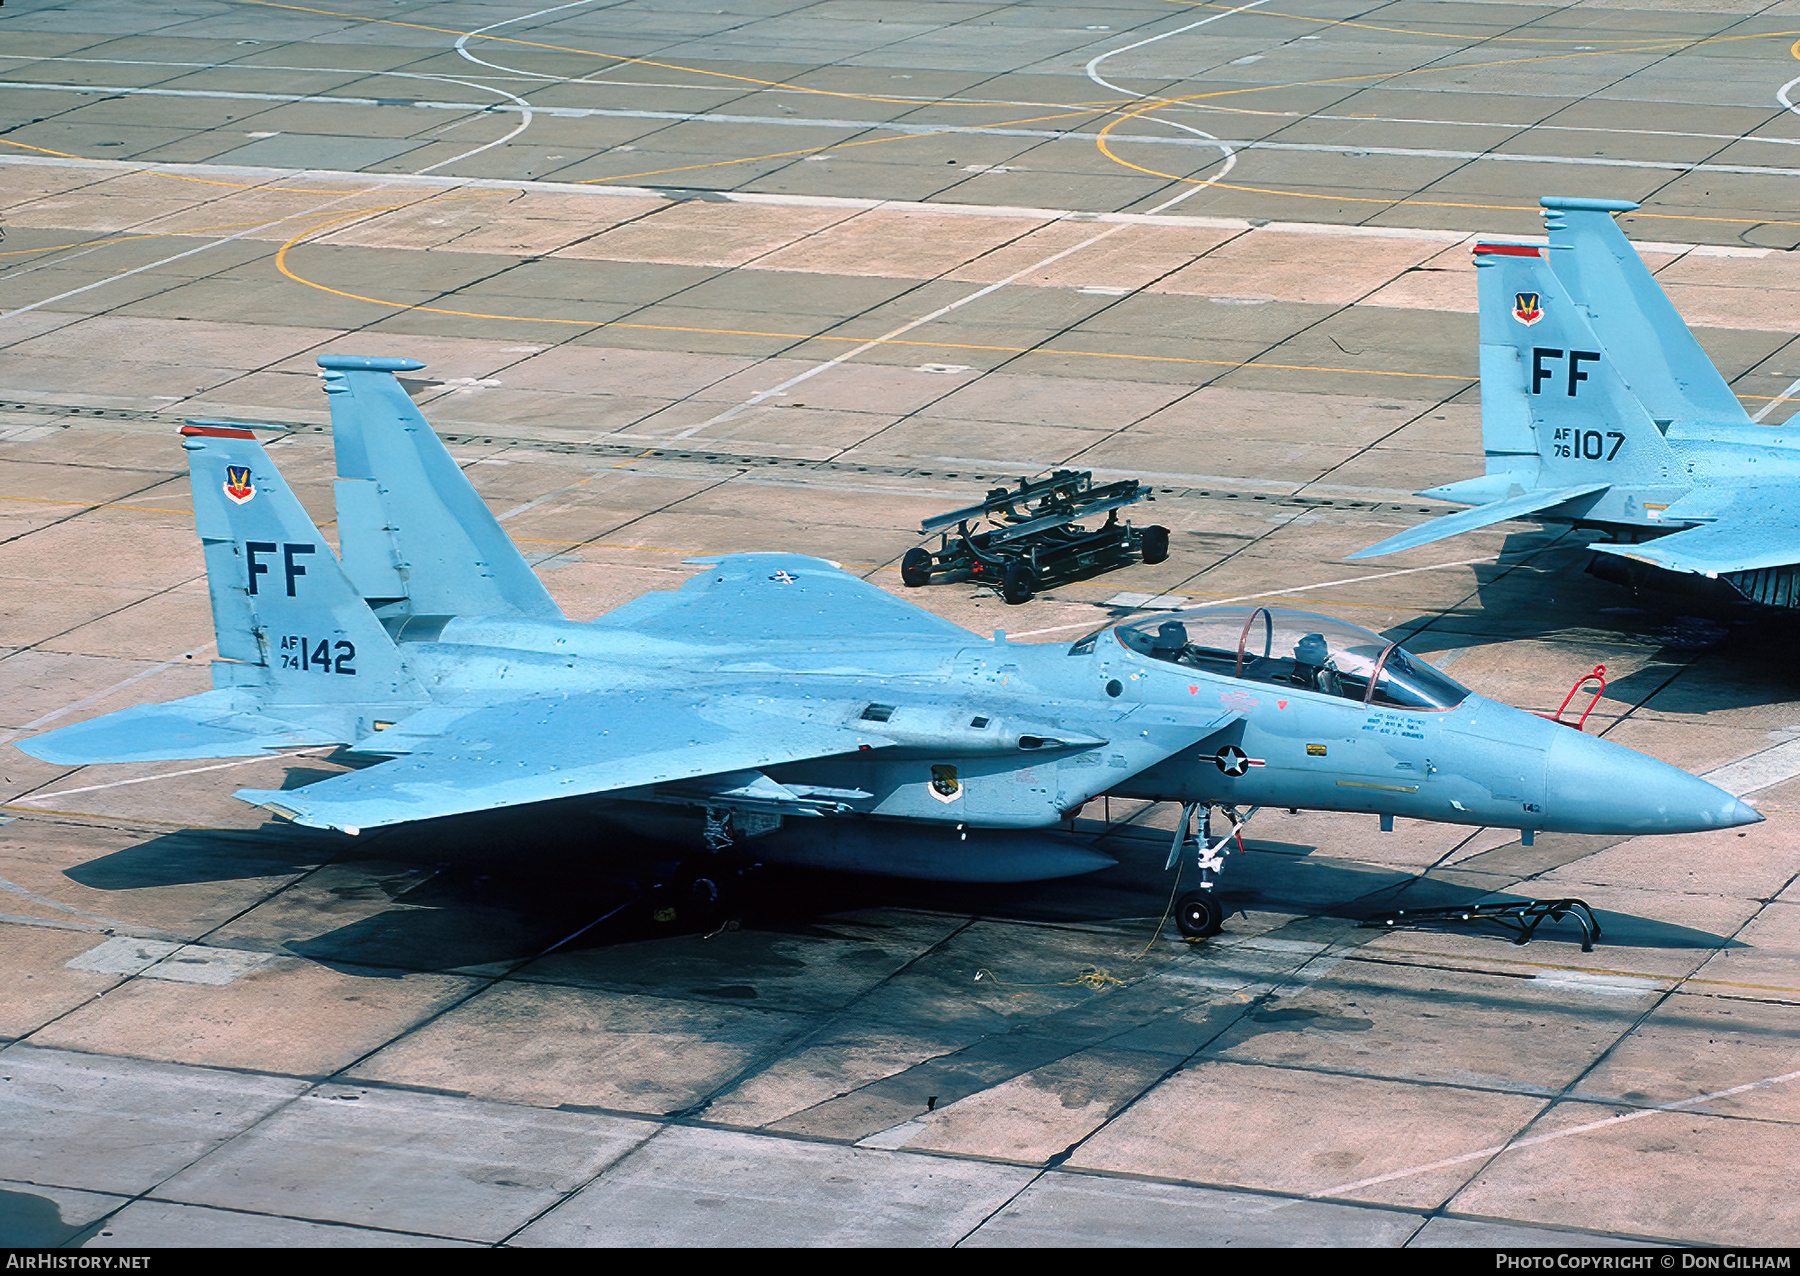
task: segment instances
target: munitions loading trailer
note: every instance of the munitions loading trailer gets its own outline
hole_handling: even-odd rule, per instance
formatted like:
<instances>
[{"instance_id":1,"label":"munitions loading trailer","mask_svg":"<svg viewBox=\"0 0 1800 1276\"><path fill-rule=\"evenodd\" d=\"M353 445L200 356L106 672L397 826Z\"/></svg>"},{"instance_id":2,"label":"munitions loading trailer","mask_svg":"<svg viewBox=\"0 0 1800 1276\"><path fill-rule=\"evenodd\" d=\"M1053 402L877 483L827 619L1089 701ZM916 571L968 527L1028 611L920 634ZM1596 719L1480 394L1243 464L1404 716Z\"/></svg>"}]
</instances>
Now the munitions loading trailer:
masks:
<instances>
[{"instance_id":1,"label":"munitions loading trailer","mask_svg":"<svg viewBox=\"0 0 1800 1276\"><path fill-rule=\"evenodd\" d=\"M1533 938L1539 925L1545 921L1560 922L1566 917L1573 917L1582 930L1581 951L1592 952L1595 941L1601 938L1601 927L1591 908L1585 901L1574 898L1482 903L1468 905L1400 910L1373 915L1360 923L1360 928L1381 929L1400 927L1418 927L1433 928L1450 923L1492 922L1511 932L1515 945L1524 945Z\"/></svg>"},{"instance_id":2,"label":"munitions loading trailer","mask_svg":"<svg viewBox=\"0 0 1800 1276\"><path fill-rule=\"evenodd\" d=\"M1154 498L1149 487L1132 478L1096 487L1091 472L1063 470L1036 481L1021 479L1017 489L995 488L983 502L923 520L921 532L940 536L936 551L922 546L908 551L901 561L902 582L909 587L923 586L937 573L993 585L1009 605L1029 601L1044 584L1098 573L1139 560L1154 564L1169 557L1169 530L1159 525L1138 528L1118 516L1123 507ZM1090 531L1079 522L1106 514L1106 523Z\"/></svg>"}]
</instances>

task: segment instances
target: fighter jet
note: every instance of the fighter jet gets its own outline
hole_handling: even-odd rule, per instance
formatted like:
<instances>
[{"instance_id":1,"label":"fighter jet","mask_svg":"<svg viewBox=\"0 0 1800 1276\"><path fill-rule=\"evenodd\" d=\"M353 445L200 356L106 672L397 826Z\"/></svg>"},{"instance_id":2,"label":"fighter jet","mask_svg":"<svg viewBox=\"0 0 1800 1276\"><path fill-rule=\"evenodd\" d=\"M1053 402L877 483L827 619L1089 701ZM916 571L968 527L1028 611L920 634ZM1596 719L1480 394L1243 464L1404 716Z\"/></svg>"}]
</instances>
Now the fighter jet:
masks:
<instances>
[{"instance_id":1,"label":"fighter jet","mask_svg":"<svg viewBox=\"0 0 1800 1276\"><path fill-rule=\"evenodd\" d=\"M608 820L684 842L702 864L734 857L939 880L1020 881L1087 872L1116 862L1063 830L1084 805L1107 794L1181 804L1169 864L1191 851L1202 885L1181 901L1180 926L1191 935L1215 933L1223 915L1212 891L1228 842L1260 807L1308 808L1508 828L1639 835L1725 828L1762 818L1734 797L1670 765L1476 694L1377 634L1327 617L1274 608L1216 607L1108 624L1071 643L1029 644L972 634L820 559L778 552L707 557L681 589L648 593L586 624L566 619L394 377L424 365L409 359L324 356L338 467L339 554L334 554L251 430L235 423L191 422L182 429L218 640L213 690L49 731L20 746L37 758L62 765L255 756L330 744L363 768L291 790L241 790L236 797L303 825L350 834L418 821L581 798L596 802ZM693 890L716 890L719 874L693 873Z\"/></svg>"},{"instance_id":2,"label":"fighter jet","mask_svg":"<svg viewBox=\"0 0 1800 1276\"><path fill-rule=\"evenodd\" d=\"M1544 197L1548 244L1480 242L1475 245L1480 322L1480 393L1486 474L1417 493L1475 507L1435 519L1348 556L1360 560L1420 546L1498 522L1526 517L1602 532L1590 572L1620 583L1681 588L1715 580L1755 603L1800 607L1800 508L1792 498L1800 477L1800 428L1754 424L1611 216L1638 207L1630 201Z\"/></svg>"}]
</instances>

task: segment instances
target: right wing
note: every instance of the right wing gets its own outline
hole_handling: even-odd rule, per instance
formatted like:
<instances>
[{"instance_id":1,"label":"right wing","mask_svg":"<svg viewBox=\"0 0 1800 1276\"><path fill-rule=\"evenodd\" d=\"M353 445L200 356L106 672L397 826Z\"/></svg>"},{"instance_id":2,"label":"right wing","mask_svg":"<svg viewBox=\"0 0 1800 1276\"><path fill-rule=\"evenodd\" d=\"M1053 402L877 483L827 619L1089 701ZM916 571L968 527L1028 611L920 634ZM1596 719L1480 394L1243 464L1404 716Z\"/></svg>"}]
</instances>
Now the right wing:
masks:
<instances>
[{"instance_id":1,"label":"right wing","mask_svg":"<svg viewBox=\"0 0 1800 1276\"><path fill-rule=\"evenodd\" d=\"M288 791L241 790L235 796L310 826L354 832L388 825L702 777L753 771L767 766L887 746L890 741L855 729L809 723L757 710L741 700L719 700L704 693L677 693L659 689L529 698L440 717L441 735L412 734L409 753L360 771Z\"/></svg>"},{"instance_id":2,"label":"right wing","mask_svg":"<svg viewBox=\"0 0 1800 1276\"><path fill-rule=\"evenodd\" d=\"M1634 544L1600 542L1588 546L1597 551L1631 559L1669 570L1712 577L1800 563L1800 512L1794 508L1791 485L1769 485L1738 489L1720 506L1706 511L1714 520L1648 541ZM1703 492L1671 505L1664 517L1696 516L1711 493Z\"/></svg>"}]
</instances>

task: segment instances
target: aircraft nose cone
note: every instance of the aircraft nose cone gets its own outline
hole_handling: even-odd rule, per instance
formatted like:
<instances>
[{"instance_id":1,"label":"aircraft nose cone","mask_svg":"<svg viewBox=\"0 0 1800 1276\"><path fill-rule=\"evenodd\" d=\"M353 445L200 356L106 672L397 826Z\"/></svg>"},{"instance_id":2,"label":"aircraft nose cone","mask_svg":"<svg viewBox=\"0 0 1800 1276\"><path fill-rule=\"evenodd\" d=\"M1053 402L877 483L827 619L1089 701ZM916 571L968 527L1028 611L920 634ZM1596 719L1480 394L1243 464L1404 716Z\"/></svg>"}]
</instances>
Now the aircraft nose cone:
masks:
<instances>
[{"instance_id":1,"label":"aircraft nose cone","mask_svg":"<svg viewBox=\"0 0 1800 1276\"><path fill-rule=\"evenodd\" d=\"M1546 826L1569 832L1614 833L1673 833L1707 831L1760 822L1765 817L1737 797L1690 773L1617 744L1570 730L1562 730L1552 739L1547 759L1545 806Z\"/></svg>"}]
</instances>

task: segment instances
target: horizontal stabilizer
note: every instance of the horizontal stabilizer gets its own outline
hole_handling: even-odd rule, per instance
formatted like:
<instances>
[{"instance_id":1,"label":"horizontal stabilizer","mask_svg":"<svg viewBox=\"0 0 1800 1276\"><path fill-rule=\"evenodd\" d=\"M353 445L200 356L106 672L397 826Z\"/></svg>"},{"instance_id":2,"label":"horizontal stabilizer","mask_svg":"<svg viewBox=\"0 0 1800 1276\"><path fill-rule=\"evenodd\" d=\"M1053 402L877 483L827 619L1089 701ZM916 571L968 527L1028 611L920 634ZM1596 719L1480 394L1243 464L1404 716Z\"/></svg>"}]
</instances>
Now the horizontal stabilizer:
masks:
<instances>
[{"instance_id":1,"label":"horizontal stabilizer","mask_svg":"<svg viewBox=\"0 0 1800 1276\"><path fill-rule=\"evenodd\" d=\"M1424 523L1347 556L1348 560L1363 560L1415 548L1496 523L1526 516L1581 497L1604 491L1611 484L1604 482L1595 482L1564 488L1535 491L1450 514Z\"/></svg>"},{"instance_id":2,"label":"horizontal stabilizer","mask_svg":"<svg viewBox=\"0 0 1800 1276\"><path fill-rule=\"evenodd\" d=\"M470 711L433 738L422 738L408 755L357 772L289 791L242 790L235 796L310 826L355 831L406 822L633 788L881 747L890 743L881 737L855 730L800 722L701 694L635 691L532 698Z\"/></svg>"},{"instance_id":3,"label":"horizontal stabilizer","mask_svg":"<svg viewBox=\"0 0 1800 1276\"><path fill-rule=\"evenodd\" d=\"M1533 490L1537 485L1534 457L1532 469L1500 470L1418 491L1417 496L1468 506L1485 505Z\"/></svg>"},{"instance_id":4,"label":"horizontal stabilizer","mask_svg":"<svg viewBox=\"0 0 1800 1276\"><path fill-rule=\"evenodd\" d=\"M45 733L18 744L19 749L44 761L65 766L259 756L284 749L335 743L329 730L276 719L257 712L257 697L245 688L222 688L166 703L139 706Z\"/></svg>"}]
</instances>

